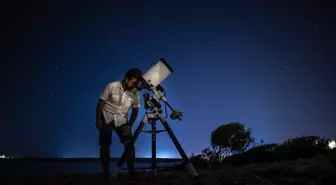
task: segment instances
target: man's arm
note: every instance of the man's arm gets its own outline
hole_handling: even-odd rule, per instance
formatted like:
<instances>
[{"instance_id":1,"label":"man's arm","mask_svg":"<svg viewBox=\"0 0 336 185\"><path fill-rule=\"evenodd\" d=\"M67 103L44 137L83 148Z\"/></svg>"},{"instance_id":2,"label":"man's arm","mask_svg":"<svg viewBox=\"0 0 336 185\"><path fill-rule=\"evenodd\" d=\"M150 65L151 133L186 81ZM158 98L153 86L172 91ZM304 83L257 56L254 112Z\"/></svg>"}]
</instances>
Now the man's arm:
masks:
<instances>
[{"instance_id":1,"label":"man's arm","mask_svg":"<svg viewBox=\"0 0 336 185\"><path fill-rule=\"evenodd\" d=\"M127 123L131 126L132 126L136 120L136 119L138 115L138 109L140 108L136 107L132 107L132 110L129 122Z\"/></svg>"},{"instance_id":2,"label":"man's arm","mask_svg":"<svg viewBox=\"0 0 336 185\"><path fill-rule=\"evenodd\" d=\"M105 104L105 101L101 99L99 99L97 103L96 110L96 122L101 121L102 109Z\"/></svg>"},{"instance_id":3,"label":"man's arm","mask_svg":"<svg viewBox=\"0 0 336 185\"><path fill-rule=\"evenodd\" d=\"M128 123L131 127L132 126L134 122L135 122L138 115L138 111L140 106L140 97L138 92L136 92L135 99L132 105L132 110L130 118Z\"/></svg>"},{"instance_id":4,"label":"man's arm","mask_svg":"<svg viewBox=\"0 0 336 185\"><path fill-rule=\"evenodd\" d=\"M111 84L108 84L105 88L103 92L100 96L100 98L97 103L96 108L96 123L100 122L101 120L102 110L105 104L105 102L111 95L111 88L112 88Z\"/></svg>"}]
</instances>

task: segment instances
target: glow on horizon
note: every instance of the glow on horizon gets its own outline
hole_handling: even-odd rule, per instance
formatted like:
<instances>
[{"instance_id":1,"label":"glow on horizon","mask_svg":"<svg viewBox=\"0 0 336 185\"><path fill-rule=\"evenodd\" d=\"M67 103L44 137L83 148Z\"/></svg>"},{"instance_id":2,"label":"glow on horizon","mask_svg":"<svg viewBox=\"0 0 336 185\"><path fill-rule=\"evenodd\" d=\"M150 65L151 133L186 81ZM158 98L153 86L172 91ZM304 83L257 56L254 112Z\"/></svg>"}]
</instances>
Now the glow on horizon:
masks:
<instances>
[{"instance_id":1,"label":"glow on horizon","mask_svg":"<svg viewBox=\"0 0 336 185\"><path fill-rule=\"evenodd\" d=\"M58 157L63 158L99 158L99 154L89 154L85 155L81 154L82 155L78 155L78 153L74 152L75 153L70 153L62 154ZM182 158L179 156L177 156L168 151L163 151L161 152L157 152L156 157L159 158L163 158L167 159L172 158ZM151 151L149 151L148 153L141 155L135 157L137 158L151 158ZM121 153L120 156L109 156L112 158L117 158L121 156Z\"/></svg>"},{"instance_id":2,"label":"glow on horizon","mask_svg":"<svg viewBox=\"0 0 336 185\"><path fill-rule=\"evenodd\" d=\"M63 158L95 158L99 157L99 154L92 154L82 155L84 154L79 155L79 154L75 152L73 153L68 153L62 154L58 157Z\"/></svg>"},{"instance_id":3,"label":"glow on horizon","mask_svg":"<svg viewBox=\"0 0 336 185\"><path fill-rule=\"evenodd\" d=\"M169 152L158 152L156 155L157 158L163 158L167 159L174 158L181 158L177 156L172 154ZM147 155L142 156L146 158L151 158L152 156L151 154L147 154Z\"/></svg>"}]
</instances>

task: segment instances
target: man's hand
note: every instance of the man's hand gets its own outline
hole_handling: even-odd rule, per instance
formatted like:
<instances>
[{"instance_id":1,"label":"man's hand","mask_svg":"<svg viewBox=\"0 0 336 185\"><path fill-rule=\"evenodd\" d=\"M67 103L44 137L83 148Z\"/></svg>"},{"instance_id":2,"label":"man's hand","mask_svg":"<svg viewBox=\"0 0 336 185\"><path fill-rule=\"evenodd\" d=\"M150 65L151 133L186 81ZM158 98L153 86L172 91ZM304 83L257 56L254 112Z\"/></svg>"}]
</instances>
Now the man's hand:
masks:
<instances>
[{"instance_id":1,"label":"man's hand","mask_svg":"<svg viewBox=\"0 0 336 185\"><path fill-rule=\"evenodd\" d=\"M97 120L96 121L96 126L99 131L102 129L102 123L100 119L99 119Z\"/></svg>"},{"instance_id":2,"label":"man's hand","mask_svg":"<svg viewBox=\"0 0 336 185\"><path fill-rule=\"evenodd\" d=\"M125 125L123 126L124 128L123 129L124 135L128 135L131 131L131 126L129 125Z\"/></svg>"}]
</instances>

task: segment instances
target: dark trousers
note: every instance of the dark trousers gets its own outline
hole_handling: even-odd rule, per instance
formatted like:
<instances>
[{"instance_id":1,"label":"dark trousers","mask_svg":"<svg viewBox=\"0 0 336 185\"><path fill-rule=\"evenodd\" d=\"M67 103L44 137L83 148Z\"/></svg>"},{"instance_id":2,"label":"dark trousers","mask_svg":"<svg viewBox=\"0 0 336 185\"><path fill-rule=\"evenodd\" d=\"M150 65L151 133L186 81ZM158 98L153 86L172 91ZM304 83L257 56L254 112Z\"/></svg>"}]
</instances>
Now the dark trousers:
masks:
<instances>
[{"instance_id":1,"label":"dark trousers","mask_svg":"<svg viewBox=\"0 0 336 185\"><path fill-rule=\"evenodd\" d=\"M107 124L106 123L103 115L101 115L103 126L99 133L100 156L100 158L104 172L109 174L109 167L110 151L110 147L112 143L112 134L114 130L117 134L119 138L121 143L124 145L124 150L126 147L130 142L132 138L132 132L126 135L124 134L125 128L126 125L124 125L117 127L114 126L114 121L111 122ZM129 171L129 172L133 172L134 168L135 150L134 145L132 145L126 157L127 166Z\"/></svg>"}]
</instances>

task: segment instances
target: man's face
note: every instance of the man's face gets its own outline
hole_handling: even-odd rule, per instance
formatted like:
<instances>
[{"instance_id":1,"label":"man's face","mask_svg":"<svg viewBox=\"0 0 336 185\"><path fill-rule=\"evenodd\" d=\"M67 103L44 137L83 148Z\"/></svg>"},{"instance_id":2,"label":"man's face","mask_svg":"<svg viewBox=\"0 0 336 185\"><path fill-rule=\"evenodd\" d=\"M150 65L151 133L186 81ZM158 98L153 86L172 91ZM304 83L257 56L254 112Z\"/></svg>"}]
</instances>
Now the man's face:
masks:
<instances>
[{"instance_id":1,"label":"man's face","mask_svg":"<svg viewBox=\"0 0 336 185\"><path fill-rule=\"evenodd\" d=\"M129 79L126 85L127 85L127 88L131 88L135 87L135 86L137 83L137 79L133 77Z\"/></svg>"}]
</instances>

